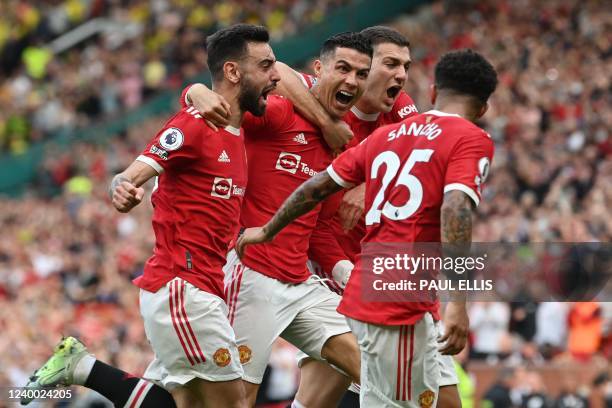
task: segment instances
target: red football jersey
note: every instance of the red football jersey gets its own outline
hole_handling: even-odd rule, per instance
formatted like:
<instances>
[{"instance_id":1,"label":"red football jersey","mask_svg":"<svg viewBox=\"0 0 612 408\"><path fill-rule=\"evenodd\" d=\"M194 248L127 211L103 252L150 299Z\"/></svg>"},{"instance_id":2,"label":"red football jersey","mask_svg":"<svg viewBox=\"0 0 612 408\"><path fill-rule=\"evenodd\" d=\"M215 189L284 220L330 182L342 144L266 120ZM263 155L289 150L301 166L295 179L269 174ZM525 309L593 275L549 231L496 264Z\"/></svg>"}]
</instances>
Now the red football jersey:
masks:
<instances>
[{"instance_id":1,"label":"red football jersey","mask_svg":"<svg viewBox=\"0 0 612 408\"><path fill-rule=\"evenodd\" d=\"M463 191L478 205L481 186L488 173L493 154L493 143L489 135L472 123L456 115L433 110L378 130L359 145L343 153L328 168L328 172L335 181L346 187L366 182L366 234L362 243L383 242L440 242L440 210L445 192L453 190ZM414 324L428 311L438 320L438 302L365 302L362 296L360 258L349 281L338 310L349 317L376 324L391 325L403 325Z\"/></svg>"},{"instance_id":2,"label":"red football jersey","mask_svg":"<svg viewBox=\"0 0 612 408\"><path fill-rule=\"evenodd\" d=\"M205 291L224 298L222 268L225 263L229 244L239 230L238 218L247 182L246 155L242 130L230 127L214 132L198 116L193 107L182 110L169 120L137 159L153 167L159 175L152 197L152 203L154 208L152 222L156 240L153 256L146 263L143 275L134 281L138 286L154 293L169 281L178 276Z\"/></svg>"},{"instance_id":3,"label":"red football jersey","mask_svg":"<svg viewBox=\"0 0 612 408\"><path fill-rule=\"evenodd\" d=\"M334 265L341 260L347 259L355 263L358 255L361 251L361 242L366 232L364 216L351 230L346 231L342 228L339 215L335 212L341 202L342 194L337 194L333 200L326 200L323 204L322 214L331 214L331 219L321 216L317 225L311 237L309 257L320 265L324 276L331 279L331 271ZM391 111L383 114L378 113L372 114L363 113L353 106L343 119L350 127L353 132L354 137L349 144L349 148L360 143L373 132L380 127L401 121L403 117L409 117L419 114L412 98L405 91L401 91ZM335 250L336 245L340 246L341 250ZM334 242L329 237L335 237Z\"/></svg>"},{"instance_id":4,"label":"red football jersey","mask_svg":"<svg viewBox=\"0 0 612 408\"><path fill-rule=\"evenodd\" d=\"M318 128L294 111L292 103L287 99L272 94L267 101L267 108L264 116L258 117L249 114L245 115L243 126L246 137L246 146L249 163L249 182L241 213L240 222L243 227L252 227L264 225L275 213L289 195L305 181L326 168L331 162L332 156ZM309 238L316 223L320 206L315 210L299 218L289 225L270 242L264 244L248 246L242 259L243 264L261 273L284 282L296 283L305 281L310 275L306 267Z\"/></svg>"}]
</instances>

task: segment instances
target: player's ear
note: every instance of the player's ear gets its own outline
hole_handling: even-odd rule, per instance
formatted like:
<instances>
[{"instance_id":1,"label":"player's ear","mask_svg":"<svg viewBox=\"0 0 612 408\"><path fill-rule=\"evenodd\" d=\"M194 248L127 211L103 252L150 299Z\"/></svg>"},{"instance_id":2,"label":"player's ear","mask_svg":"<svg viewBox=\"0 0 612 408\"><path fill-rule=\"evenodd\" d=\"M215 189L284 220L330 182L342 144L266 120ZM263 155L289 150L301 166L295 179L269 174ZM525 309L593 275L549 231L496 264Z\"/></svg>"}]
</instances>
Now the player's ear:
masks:
<instances>
[{"instance_id":1,"label":"player's ear","mask_svg":"<svg viewBox=\"0 0 612 408\"><path fill-rule=\"evenodd\" d=\"M228 61L224 63L223 68L225 78L232 83L235 84L239 83L241 76L241 74L239 70L238 63L230 61Z\"/></svg>"},{"instance_id":2,"label":"player's ear","mask_svg":"<svg viewBox=\"0 0 612 408\"><path fill-rule=\"evenodd\" d=\"M322 62L318 59L314 61L313 66L314 72L316 77L319 78L321 77L322 66Z\"/></svg>"},{"instance_id":3,"label":"player's ear","mask_svg":"<svg viewBox=\"0 0 612 408\"><path fill-rule=\"evenodd\" d=\"M430 101L432 105L436 105L435 104L437 97L437 88L435 84L431 84L433 85L430 85Z\"/></svg>"}]
</instances>

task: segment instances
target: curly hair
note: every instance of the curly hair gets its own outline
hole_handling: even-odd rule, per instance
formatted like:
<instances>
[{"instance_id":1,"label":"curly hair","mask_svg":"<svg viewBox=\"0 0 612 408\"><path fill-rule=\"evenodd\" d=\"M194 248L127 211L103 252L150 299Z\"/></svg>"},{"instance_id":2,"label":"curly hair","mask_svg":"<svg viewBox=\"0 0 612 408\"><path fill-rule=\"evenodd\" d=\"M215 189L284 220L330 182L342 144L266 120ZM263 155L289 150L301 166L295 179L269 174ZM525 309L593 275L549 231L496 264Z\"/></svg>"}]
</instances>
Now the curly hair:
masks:
<instances>
[{"instance_id":1,"label":"curly hair","mask_svg":"<svg viewBox=\"0 0 612 408\"><path fill-rule=\"evenodd\" d=\"M449 52L444 54L435 66L435 85L439 91L447 90L459 94L471 96L475 98L482 103L486 103L489 97L494 91L498 83L497 74L493 66L480 54L470 49Z\"/></svg>"}]
</instances>

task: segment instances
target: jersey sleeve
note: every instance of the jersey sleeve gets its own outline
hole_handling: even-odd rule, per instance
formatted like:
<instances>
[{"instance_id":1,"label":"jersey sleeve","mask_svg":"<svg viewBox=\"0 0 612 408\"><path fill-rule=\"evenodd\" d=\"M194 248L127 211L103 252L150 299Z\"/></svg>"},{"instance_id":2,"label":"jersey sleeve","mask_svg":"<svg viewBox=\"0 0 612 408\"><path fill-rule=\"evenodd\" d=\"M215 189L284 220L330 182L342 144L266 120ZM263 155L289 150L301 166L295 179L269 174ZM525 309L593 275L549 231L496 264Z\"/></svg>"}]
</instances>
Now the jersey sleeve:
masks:
<instances>
[{"instance_id":1,"label":"jersey sleeve","mask_svg":"<svg viewBox=\"0 0 612 408\"><path fill-rule=\"evenodd\" d=\"M310 89L316 84L317 80L315 76L308 74L300 72L298 74L300 78L304 84L308 89Z\"/></svg>"},{"instance_id":2,"label":"jersey sleeve","mask_svg":"<svg viewBox=\"0 0 612 408\"><path fill-rule=\"evenodd\" d=\"M183 90L180 97L180 100L179 100L181 108L186 108L190 106L192 106L191 105L187 99L187 93L193 84L188 84Z\"/></svg>"},{"instance_id":3,"label":"jersey sleeve","mask_svg":"<svg viewBox=\"0 0 612 408\"><path fill-rule=\"evenodd\" d=\"M450 157L445 177L444 185L444 193L454 190L464 191L473 201L477 205L480 203L482 187L488 176L490 169L494 151L494 144L489 135L482 131L460 139Z\"/></svg>"},{"instance_id":4,"label":"jersey sleeve","mask_svg":"<svg viewBox=\"0 0 612 408\"><path fill-rule=\"evenodd\" d=\"M153 167L159 174L176 166L184 164L199 158L200 154L199 146L203 137L202 130L203 123L187 113L183 111L181 111L165 124L165 125L147 145L137 159Z\"/></svg>"},{"instance_id":5,"label":"jersey sleeve","mask_svg":"<svg viewBox=\"0 0 612 408\"><path fill-rule=\"evenodd\" d=\"M372 140L372 135L358 145L348 149L335 159L327 169L327 171L331 178L339 185L345 188L350 188L365 181L365 158L368 142Z\"/></svg>"},{"instance_id":6,"label":"jersey sleeve","mask_svg":"<svg viewBox=\"0 0 612 408\"><path fill-rule=\"evenodd\" d=\"M406 92L402 90L399 95L393 106L391 111L385 115L388 119L387 122L391 123L395 123L403 120L410 117L418 114L418 110L413 100Z\"/></svg>"},{"instance_id":7,"label":"jersey sleeve","mask_svg":"<svg viewBox=\"0 0 612 408\"><path fill-rule=\"evenodd\" d=\"M265 136L267 137L278 131L283 130L292 123L292 119L294 114L293 104L287 99L280 96L272 95L268 97L266 109L264 115L260 116L256 116L249 112L246 112L243 117L242 126L248 138L255 138Z\"/></svg>"}]
</instances>

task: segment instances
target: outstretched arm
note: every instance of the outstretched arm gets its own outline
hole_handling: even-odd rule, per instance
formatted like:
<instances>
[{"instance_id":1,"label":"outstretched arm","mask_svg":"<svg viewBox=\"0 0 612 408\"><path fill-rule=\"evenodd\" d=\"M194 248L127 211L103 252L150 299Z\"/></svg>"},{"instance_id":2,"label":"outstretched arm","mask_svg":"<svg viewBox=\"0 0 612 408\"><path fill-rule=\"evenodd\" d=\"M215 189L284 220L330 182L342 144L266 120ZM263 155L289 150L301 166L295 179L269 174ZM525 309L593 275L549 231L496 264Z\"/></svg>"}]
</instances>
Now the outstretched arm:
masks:
<instances>
[{"instance_id":1,"label":"outstretched arm","mask_svg":"<svg viewBox=\"0 0 612 408\"><path fill-rule=\"evenodd\" d=\"M472 238L472 214L474 207L474 202L467 194L458 190L451 190L445 194L441 210L441 237L445 256L468 256ZM445 326L445 334L438 341L444 344L440 350L441 354L453 355L458 353L466 346L469 329L469 320L466 308L466 300L463 295L459 300L450 301L447 306L444 320Z\"/></svg>"},{"instance_id":2,"label":"outstretched arm","mask_svg":"<svg viewBox=\"0 0 612 408\"><path fill-rule=\"evenodd\" d=\"M239 256L242 256L246 245L267 242L271 240L287 225L297 218L315 208L317 204L335 192L340 191L343 187L336 183L325 170L305 182L289 196L275 214L271 220L262 227L247 228L238 240L236 246L236 250Z\"/></svg>"}]
</instances>

